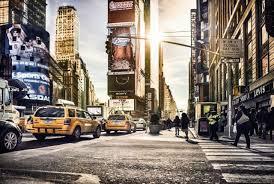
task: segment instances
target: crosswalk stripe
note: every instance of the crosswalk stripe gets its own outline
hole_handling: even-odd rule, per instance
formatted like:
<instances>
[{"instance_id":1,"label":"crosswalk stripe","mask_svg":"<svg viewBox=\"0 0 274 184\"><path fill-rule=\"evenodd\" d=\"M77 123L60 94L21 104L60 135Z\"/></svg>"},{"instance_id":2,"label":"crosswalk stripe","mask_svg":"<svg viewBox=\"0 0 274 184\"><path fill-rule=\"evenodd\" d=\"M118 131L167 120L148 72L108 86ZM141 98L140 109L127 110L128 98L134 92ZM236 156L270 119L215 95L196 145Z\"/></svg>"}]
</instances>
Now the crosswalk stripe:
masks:
<instances>
[{"instance_id":1,"label":"crosswalk stripe","mask_svg":"<svg viewBox=\"0 0 274 184\"><path fill-rule=\"evenodd\" d=\"M237 174L223 173L222 175L224 180L229 183L265 183L274 183L274 176L270 175L261 175L243 174Z\"/></svg>"},{"instance_id":2,"label":"crosswalk stripe","mask_svg":"<svg viewBox=\"0 0 274 184\"><path fill-rule=\"evenodd\" d=\"M238 147L232 146L230 143L233 141L227 142L215 142L207 140L200 140L199 144L205 154L206 157L210 162L215 170L221 171L223 179L228 183L274 183L274 160L273 155L274 149L273 145L265 144L252 144L250 150L245 148L245 144L239 144Z\"/></svg>"}]
</instances>

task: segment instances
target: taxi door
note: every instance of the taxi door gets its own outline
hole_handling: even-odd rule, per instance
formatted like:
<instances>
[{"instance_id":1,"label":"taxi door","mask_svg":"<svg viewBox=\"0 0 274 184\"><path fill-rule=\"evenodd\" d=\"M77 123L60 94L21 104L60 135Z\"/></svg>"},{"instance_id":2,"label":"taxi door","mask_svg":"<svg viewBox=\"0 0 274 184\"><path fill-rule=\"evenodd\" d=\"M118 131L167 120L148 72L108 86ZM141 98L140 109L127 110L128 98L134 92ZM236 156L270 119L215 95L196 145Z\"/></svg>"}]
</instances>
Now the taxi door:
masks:
<instances>
[{"instance_id":1,"label":"taxi door","mask_svg":"<svg viewBox=\"0 0 274 184\"><path fill-rule=\"evenodd\" d=\"M93 119L88 112L83 112L85 113L86 121L87 125L89 126L88 131L89 132L95 132L97 126L96 125L96 121L93 120Z\"/></svg>"},{"instance_id":2,"label":"taxi door","mask_svg":"<svg viewBox=\"0 0 274 184\"><path fill-rule=\"evenodd\" d=\"M77 114L78 120L80 123L81 128L81 132L84 133L88 132L89 126L88 127L87 122L84 112L80 110L77 110Z\"/></svg>"}]
</instances>

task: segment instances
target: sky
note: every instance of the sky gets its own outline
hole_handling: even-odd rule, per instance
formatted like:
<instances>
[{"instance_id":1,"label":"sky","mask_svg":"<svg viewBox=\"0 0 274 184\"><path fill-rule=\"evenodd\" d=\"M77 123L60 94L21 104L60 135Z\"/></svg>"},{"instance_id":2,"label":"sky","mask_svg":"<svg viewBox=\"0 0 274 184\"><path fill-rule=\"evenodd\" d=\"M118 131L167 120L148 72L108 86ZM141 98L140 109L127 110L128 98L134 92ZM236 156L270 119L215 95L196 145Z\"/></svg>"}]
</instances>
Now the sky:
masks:
<instances>
[{"instance_id":1,"label":"sky","mask_svg":"<svg viewBox=\"0 0 274 184\"><path fill-rule=\"evenodd\" d=\"M105 43L107 32L106 26L107 24L107 0L47 0L47 23L46 28L51 37L50 47L50 51L54 56L55 24L57 11L59 6L66 5L73 5L77 10L80 23L80 36L79 49L80 55L86 63L96 91L96 95L101 102L106 102L108 98L107 93L107 55L105 52ZM164 73L168 85L170 85L171 90L179 109L187 110L188 94L188 66L190 59L190 49L188 48L164 44ZM183 36L179 38L165 38L165 40L171 40L182 43L190 44L190 9L196 7L195 0L159 0L159 27L161 32L188 31L169 35L175 36Z\"/></svg>"}]
</instances>

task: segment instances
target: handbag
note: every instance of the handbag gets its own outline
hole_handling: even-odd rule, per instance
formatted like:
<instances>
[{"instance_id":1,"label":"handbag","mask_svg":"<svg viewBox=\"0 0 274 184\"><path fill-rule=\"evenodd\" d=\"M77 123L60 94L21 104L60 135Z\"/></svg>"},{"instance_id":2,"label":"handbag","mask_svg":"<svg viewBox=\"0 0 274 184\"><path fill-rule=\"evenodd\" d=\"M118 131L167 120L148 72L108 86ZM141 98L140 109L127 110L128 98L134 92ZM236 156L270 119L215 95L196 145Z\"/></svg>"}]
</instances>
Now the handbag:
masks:
<instances>
[{"instance_id":1,"label":"handbag","mask_svg":"<svg viewBox=\"0 0 274 184\"><path fill-rule=\"evenodd\" d=\"M235 133L236 135L237 131L236 122L233 126L233 133Z\"/></svg>"},{"instance_id":2,"label":"handbag","mask_svg":"<svg viewBox=\"0 0 274 184\"><path fill-rule=\"evenodd\" d=\"M238 124L242 124L248 122L249 121L249 117L243 113L242 114L242 115L238 121L237 122Z\"/></svg>"}]
</instances>

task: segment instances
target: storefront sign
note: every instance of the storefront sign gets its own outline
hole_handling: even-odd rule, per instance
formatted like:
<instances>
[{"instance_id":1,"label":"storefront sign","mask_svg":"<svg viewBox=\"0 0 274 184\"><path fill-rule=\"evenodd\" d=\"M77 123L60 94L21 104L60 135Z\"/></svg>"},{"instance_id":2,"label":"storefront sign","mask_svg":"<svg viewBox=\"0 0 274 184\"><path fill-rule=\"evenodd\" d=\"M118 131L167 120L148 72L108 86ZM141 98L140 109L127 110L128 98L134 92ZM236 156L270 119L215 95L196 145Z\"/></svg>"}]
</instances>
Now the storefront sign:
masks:
<instances>
[{"instance_id":1,"label":"storefront sign","mask_svg":"<svg viewBox=\"0 0 274 184\"><path fill-rule=\"evenodd\" d=\"M242 40L240 39L220 39L220 53L221 57L230 58L242 58L243 56Z\"/></svg>"}]
</instances>

